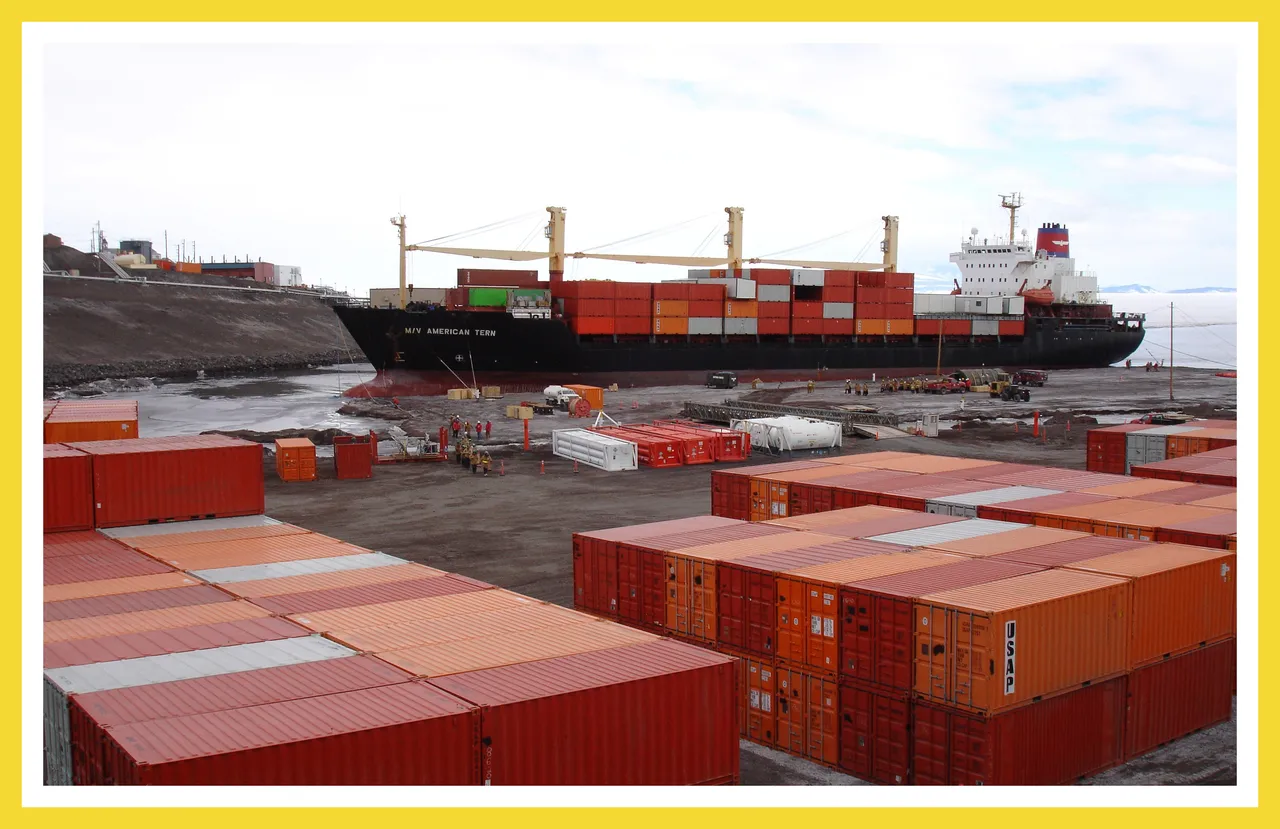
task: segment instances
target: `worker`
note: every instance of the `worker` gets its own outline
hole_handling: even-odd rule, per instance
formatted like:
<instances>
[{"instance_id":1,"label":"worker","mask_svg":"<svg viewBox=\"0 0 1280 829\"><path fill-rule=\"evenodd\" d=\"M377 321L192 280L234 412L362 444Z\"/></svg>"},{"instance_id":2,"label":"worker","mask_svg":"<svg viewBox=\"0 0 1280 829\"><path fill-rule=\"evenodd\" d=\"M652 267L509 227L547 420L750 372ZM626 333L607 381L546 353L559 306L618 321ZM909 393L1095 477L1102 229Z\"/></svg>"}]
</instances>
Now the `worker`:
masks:
<instances>
[{"instance_id":1,"label":"worker","mask_svg":"<svg viewBox=\"0 0 1280 829\"><path fill-rule=\"evenodd\" d=\"M485 426L485 438L486 440L490 439L492 427L491 421L486 421Z\"/></svg>"},{"instance_id":2,"label":"worker","mask_svg":"<svg viewBox=\"0 0 1280 829\"><path fill-rule=\"evenodd\" d=\"M476 436L477 442L481 437L483 428L481 423L477 420L476 427Z\"/></svg>"},{"instance_id":3,"label":"worker","mask_svg":"<svg viewBox=\"0 0 1280 829\"><path fill-rule=\"evenodd\" d=\"M488 452L485 452L482 459L483 469L483 475L487 477L490 471L492 460Z\"/></svg>"},{"instance_id":4,"label":"worker","mask_svg":"<svg viewBox=\"0 0 1280 829\"><path fill-rule=\"evenodd\" d=\"M479 466L480 454L478 449L473 448L471 453L470 464L470 469L472 474L475 474Z\"/></svg>"},{"instance_id":5,"label":"worker","mask_svg":"<svg viewBox=\"0 0 1280 829\"><path fill-rule=\"evenodd\" d=\"M813 393L815 388L815 384L813 380L809 380L807 384L807 393Z\"/></svg>"},{"instance_id":6,"label":"worker","mask_svg":"<svg viewBox=\"0 0 1280 829\"><path fill-rule=\"evenodd\" d=\"M845 394L852 394L852 380L846 380L845 387Z\"/></svg>"},{"instance_id":7,"label":"worker","mask_svg":"<svg viewBox=\"0 0 1280 829\"><path fill-rule=\"evenodd\" d=\"M456 443L457 439L458 441L461 423L456 415L452 418L451 425L452 435Z\"/></svg>"},{"instance_id":8,"label":"worker","mask_svg":"<svg viewBox=\"0 0 1280 829\"><path fill-rule=\"evenodd\" d=\"M470 422L466 421L464 424L464 433L468 438L470 435Z\"/></svg>"},{"instance_id":9,"label":"worker","mask_svg":"<svg viewBox=\"0 0 1280 829\"><path fill-rule=\"evenodd\" d=\"M1131 359L1126 359L1125 364L1126 369L1130 369L1131 367Z\"/></svg>"}]
</instances>

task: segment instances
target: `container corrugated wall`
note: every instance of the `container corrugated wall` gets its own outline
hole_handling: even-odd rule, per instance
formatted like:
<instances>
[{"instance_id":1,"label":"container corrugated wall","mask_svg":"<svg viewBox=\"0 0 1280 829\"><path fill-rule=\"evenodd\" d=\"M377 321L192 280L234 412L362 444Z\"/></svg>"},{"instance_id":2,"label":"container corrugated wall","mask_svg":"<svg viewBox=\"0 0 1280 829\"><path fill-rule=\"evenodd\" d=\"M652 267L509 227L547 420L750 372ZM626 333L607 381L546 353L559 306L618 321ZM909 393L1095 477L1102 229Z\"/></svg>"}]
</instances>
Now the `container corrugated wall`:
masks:
<instances>
[{"instance_id":1,"label":"container corrugated wall","mask_svg":"<svg viewBox=\"0 0 1280 829\"><path fill-rule=\"evenodd\" d=\"M90 456L78 450L67 447L45 444L43 468L44 475L43 486L44 532L61 532L92 529L94 516L92 460Z\"/></svg>"},{"instance_id":2,"label":"container corrugated wall","mask_svg":"<svg viewBox=\"0 0 1280 829\"><path fill-rule=\"evenodd\" d=\"M1234 639L1226 642L1200 649L1136 671L1129 676L1129 700L1126 727L1125 760L1137 757L1163 744L1231 718L1235 678Z\"/></svg>"}]
</instances>

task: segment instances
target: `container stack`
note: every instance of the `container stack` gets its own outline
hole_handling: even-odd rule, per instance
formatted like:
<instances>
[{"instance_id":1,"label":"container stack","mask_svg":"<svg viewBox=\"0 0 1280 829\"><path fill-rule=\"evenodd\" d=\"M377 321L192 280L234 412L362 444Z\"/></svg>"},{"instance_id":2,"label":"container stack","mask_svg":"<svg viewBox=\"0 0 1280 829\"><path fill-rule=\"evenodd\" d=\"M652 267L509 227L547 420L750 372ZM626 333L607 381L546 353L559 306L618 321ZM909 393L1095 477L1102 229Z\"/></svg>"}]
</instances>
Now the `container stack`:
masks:
<instances>
[{"instance_id":1,"label":"container stack","mask_svg":"<svg viewBox=\"0 0 1280 829\"><path fill-rule=\"evenodd\" d=\"M652 318L653 286L648 283L617 282L616 287L614 333L620 336L642 336L647 337L653 333Z\"/></svg>"},{"instance_id":2,"label":"container stack","mask_svg":"<svg viewBox=\"0 0 1280 829\"><path fill-rule=\"evenodd\" d=\"M1090 471L1106 472L1116 474L1133 474L1132 468L1236 446L1236 422L1226 420L1191 421L1183 425L1155 426L1144 424L1126 424L1090 430L1088 434L1087 467Z\"/></svg>"},{"instance_id":3,"label":"container stack","mask_svg":"<svg viewBox=\"0 0 1280 829\"><path fill-rule=\"evenodd\" d=\"M590 431L636 444L638 464L655 468L714 463L744 461L750 456L751 443L749 436L740 431L702 425L687 421L655 421L651 424L629 424L593 427Z\"/></svg>"},{"instance_id":4,"label":"container stack","mask_svg":"<svg viewBox=\"0 0 1280 829\"><path fill-rule=\"evenodd\" d=\"M239 441L193 445L153 440L127 441L139 449L110 451L115 441L48 451L54 489L66 490L51 512L62 516L89 475L108 486L104 530L83 530L89 511L61 521L62 532L46 532L44 547L44 689L45 782L52 785L658 785L733 784L739 780L734 660L286 524L261 515L262 450L256 444L256 511L233 517L184 521L172 504L204 503L212 491L228 503L242 505Z\"/></svg>"},{"instance_id":5,"label":"container stack","mask_svg":"<svg viewBox=\"0 0 1280 829\"><path fill-rule=\"evenodd\" d=\"M832 271L824 272L824 283L822 291L823 311L823 336L842 338L852 337L854 333L855 299L857 290L855 273L851 271Z\"/></svg>"},{"instance_id":6,"label":"container stack","mask_svg":"<svg viewBox=\"0 0 1280 829\"><path fill-rule=\"evenodd\" d=\"M791 318L790 302L791 298L790 271L777 269L752 269L744 272L758 284L756 288L758 305L758 332L760 336L785 336L791 333Z\"/></svg>"},{"instance_id":7,"label":"container stack","mask_svg":"<svg viewBox=\"0 0 1280 829\"><path fill-rule=\"evenodd\" d=\"M884 506L947 516L972 517L1090 533L1108 537L1179 543L1222 549L1236 549L1235 488L1177 480L1143 480L1111 474L897 452L880 452L712 471L712 513L741 520L762 521L866 505ZM1189 465L1204 454L1164 463ZM1212 457L1207 464L1220 466L1232 462Z\"/></svg>"},{"instance_id":8,"label":"container stack","mask_svg":"<svg viewBox=\"0 0 1280 829\"><path fill-rule=\"evenodd\" d=\"M584 610L738 658L741 736L881 784L990 785L1066 784L1123 762L1171 740L1229 718L1234 684L1236 559L1230 551L1110 538L995 521L866 506L756 523L711 516L574 534L575 605Z\"/></svg>"},{"instance_id":9,"label":"container stack","mask_svg":"<svg viewBox=\"0 0 1280 829\"><path fill-rule=\"evenodd\" d=\"M557 283L553 297L562 299L562 311L572 333L583 335L612 335L616 333L615 320L615 302L618 283L598 280L581 280Z\"/></svg>"},{"instance_id":10,"label":"container stack","mask_svg":"<svg viewBox=\"0 0 1280 829\"><path fill-rule=\"evenodd\" d=\"M1201 453L1133 467L1130 471L1136 477L1230 487L1234 490L1237 478L1236 465L1237 447L1231 446L1226 448L1207 451Z\"/></svg>"}]
</instances>

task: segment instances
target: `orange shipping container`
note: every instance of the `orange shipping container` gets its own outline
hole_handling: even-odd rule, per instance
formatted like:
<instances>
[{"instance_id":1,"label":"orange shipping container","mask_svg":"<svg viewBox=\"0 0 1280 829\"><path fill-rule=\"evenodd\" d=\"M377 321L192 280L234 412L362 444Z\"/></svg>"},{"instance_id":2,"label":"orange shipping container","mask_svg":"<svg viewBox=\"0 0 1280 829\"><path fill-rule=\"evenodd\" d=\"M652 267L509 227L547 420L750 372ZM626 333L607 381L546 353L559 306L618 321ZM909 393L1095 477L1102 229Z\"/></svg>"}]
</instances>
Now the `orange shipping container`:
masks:
<instances>
[{"instance_id":1,"label":"orange shipping container","mask_svg":"<svg viewBox=\"0 0 1280 829\"><path fill-rule=\"evenodd\" d=\"M724 312L723 316L726 318L758 318L758 304L756 300L749 300L731 299L724 302Z\"/></svg>"},{"instance_id":2,"label":"orange shipping container","mask_svg":"<svg viewBox=\"0 0 1280 829\"><path fill-rule=\"evenodd\" d=\"M1068 565L1069 569L1128 579L1129 671L1206 646L1234 636L1237 583L1235 552L1174 544L1158 544L1139 547Z\"/></svg>"},{"instance_id":3,"label":"orange shipping container","mask_svg":"<svg viewBox=\"0 0 1280 829\"><path fill-rule=\"evenodd\" d=\"M120 542L158 558L163 558L162 548L196 544L213 543L224 544L229 542L249 539L311 534L311 530L281 522L252 526L211 530L203 529L189 531L117 537ZM205 522L193 521L182 526L196 528Z\"/></svg>"},{"instance_id":4,"label":"orange shipping container","mask_svg":"<svg viewBox=\"0 0 1280 829\"><path fill-rule=\"evenodd\" d=\"M914 320L909 315L905 318L897 319L890 319L886 321L886 334L896 336L914 335Z\"/></svg>"},{"instance_id":5,"label":"orange shipping container","mask_svg":"<svg viewBox=\"0 0 1280 829\"><path fill-rule=\"evenodd\" d=\"M669 335L678 335L682 336L688 334L688 317L655 317L653 321L653 333L658 336Z\"/></svg>"},{"instance_id":6,"label":"orange shipping container","mask_svg":"<svg viewBox=\"0 0 1280 829\"><path fill-rule=\"evenodd\" d=\"M350 570L281 577L220 584L221 588L234 595L250 599L271 597L298 593L368 586L399 581L437 577L447 575L444 571L418 564L406 562L401 564Z\"/></svg>"},{"instance_id":7,"label":"orange shipping container","mask_svg":"<svg viewBox=\"0 0 1280 829\"><path fill-rule=\"evenodd\" d=\"M666 631L695 641L716 642L718 629L716 562L838 542L839 538L815 533L795 532L701 545L665 555L666 581Z\"/></svg>"},{"instance_id":8,"label":"orange shipping container","mask_svg":"<svg viewBox=\"0 0 1280 829\"><path fill-rule=\"evenodd\" d=\"M653 317L689 317L689 304L687 300L655 300L653 307Z\"/></svg>"},{"instance_id":9,"label":"orange shipping container","mask_svg":"<svg viewBox=\"0 0 1280 829\"><path fill-rule=\"evenodd\" d=\"M862 319L860 318L855 320L855 334L860 336L871 335L885 335L888 330L888 321L885 319Z\"/></svg>"},{"instance_id":10,"label":"orange shipping container","mask_svg":"<svg viewBox=\"0 0 1280 829\"><path fill-rule=\"evenodd\" d=\"M276 469L281 481L312 481L316 479L316 449L311 440L303 438L275 440Z\"/></svg>"},{"instance_id":11,"label":"orange shipping container","mask_svg":"<svg viewBox=\"0 0 1280 829\"><path fill-rule=\"evenodd\" d=\"M328 632L327 636L357 650L372 653L383 653L425 645L474 639L492 635L495 631L509 633L532 631L592 621L592 617L547 603L532 601L528 603L474 613L409 621L393 625L348 631L337 630Z\"/></svg>"},{"instance_id":12,"label":"orange shipping container","mask_svg":"<svg viewBox=\"0 0 1280 829\"><path fill-rule=\"evenodd\" d=\"M204 583L185 573L179 572L165 573L44 586L44 602L52 602L112 595L195 586Z\"/></svg>"},{"instance_id":13,"label":"orange shipping container","mask_svg":"<svg viewBox=\"0 0 1280 829\"><path fill-rule=\"evenodd\" d=\"M1183 504L1175 505L1159 505L1149 502L1131 501L1139 507L1095 522L1093 532L1098 535L1146 541L1162 540L1158 535L1158 530L1191 521L1231 515L1231 511Z\"/></svg>"},{"instance_id":14,"label":"orange shipping container","mask_svg":"<svg viewBox=\"0 0 1280 829\"><path fill-rule=\"evenodd\" d=\"M1108 521L1118 521L1125 513L1133 513L1150 507L1150 503L1127 499L1114 499L1099 502L1056 508L1033 515L1033 523L1038 526L1094 533L1096 528Z\"/></svg>"},{"instance_id":15,"label":"orange shipping container","mask_svg":"<svg viewBox=\"0 0 1280 829\"><path fill-rule=\"evenodd\" d=\"M776 746L778 716L776 667L773 660L755 655L746 655L728 652L740 661L740 707L742 736L758 744L769 747Z\"/></svg>"},{"instance_id":16,"label":"orange shipping container","mask_svg":"<svg viewBox=\"0 0 1280 829\"><path fill-rule=\"evenodd\" d=\"M467 593L399 601L379 604L297 614L288 617L293 621L313 631L324 633L338 630L349 631L391 626L422 620L507 608L535 601L500 588Z\"/></svg>"},{"instance_id":17,"label":"orange shipping container","mask_svg":"<svg viewBox=\"0 0 1280 829\"><path fill-rule=\"evenodd\" d=\"M839 621L841 612L839 595L842 584L961 561L960 557L930 550L916 551L859 557L787 571L776 576L777 633L776 637L779 665L787 665L822 675L837 675L840 663L839 649L840 641Z\"/></svg>"},{"instance_id":18,"label":"orange shipping container","mask_svg":"<svg viewBox=\"0 0 1280 829\"><path fill-rule=\"evenodd\" d=\"M1015 551L1026 550L1059 542L1089 537L1088 533L1031 526L1020 529L958 540L938 542L929 545L929 549L935 549L971 557L982 557L995 556Z\"/></svg>"},{"instance_id":19,"label":"orange shipping container","mask_svg":"<svg viewBox=\"0 0 1280 829\"><path fill-rule=\"evenodd\" d=\"M1003 580L924 596L915 603L915 697L984 714L994 714L1124 673L1127 668L1129 582L1123 579L1069 570L1049 570Z\"/></svg>"},{"instance_id":20,"label":"orange shipping container","mask_svg":"<svg viewBox=\"0 0 1280 829\"><path fill-rule=\"evenodd\" d=\"M831 679L784 666L777 666L776 678L778 714L776 748L832 768L837 766L839 760L838 683Z\"/></svg>"},{"instance_id":21,"label":"orange shipping container","mask_svg":"<svg viewBox=\"0 0 1280 829\"><path fill-rule=\"evenodd\" d=\"M95 405L79 405L75 402L59 402L52 412L44 421L44 440L45 444L128 439L134 439L139 437L137 405L136 401L105 401Z\"/></svg>"},{"instance_id":22,"label":"orange shipping container","mask_svg":"<svg viewBox=\"0 0 1280 829\"><path fill-rule=\"evenodd\" d=\"M615 321L613 317L597 316L593 317L587 316L575 316L569 318L569 327L573 333L581 335L610 335L615 333Z\"/></svg>"},{"instance_id":23,"label":"orange shipping container","mask_svg":"<svg viewBox=\"0 0 1280 829\"><path fill-rule=\"evenodd\" d=\"M220 543L204 543L162 547L155 550L135 539L134 548L180 569L196 571L248 565L352 555L368 554L373 551L313 533L247 539Z\"/></svg>"},{"instance_id":24,"label":"orange shipping container","mask_svg":"<svg viewBox=\"0 0 1280 829\"><path fill-rule=\"evenodd\" d=\"M49 643L117 636L128 634L216 624L271 616L270 612L244 601L229 601L202 605L177 607L59 621L45 622L44 627L44 643Z\"/></svg>"},{"instance_id":25,"label":"orange shipping container","mask_svg":"<svg viewBox=\"0 0 1280 829\"><path fill-rule=\"evenodd\" d=\"M587 401L590 405L593 411L599 411L604 409L604 389L600 387L585 385L570 384L564 387L571 390Z\"/></svg>"}]
</instances>

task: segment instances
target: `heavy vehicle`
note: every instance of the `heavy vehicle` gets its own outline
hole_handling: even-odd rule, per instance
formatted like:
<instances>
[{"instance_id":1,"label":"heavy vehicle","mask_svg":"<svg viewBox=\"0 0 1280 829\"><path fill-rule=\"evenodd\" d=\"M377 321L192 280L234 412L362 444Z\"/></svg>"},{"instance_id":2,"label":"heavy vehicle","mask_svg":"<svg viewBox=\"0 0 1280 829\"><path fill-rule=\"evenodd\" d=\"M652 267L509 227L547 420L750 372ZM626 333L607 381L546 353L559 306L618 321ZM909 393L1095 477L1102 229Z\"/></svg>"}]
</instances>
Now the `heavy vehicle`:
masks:
<instances>
[{"instance_id":1,"label":"heavy vehicle","mask_svg":"<svg viewBox=\"0 0 1280 829\"><path fill-rule=\"evenodd\" d=\"M1020 385L1033 385L1039 387L1043 387L1047 381L1048 377L1047 373L1043 371L1028 369L1023 369L1014 373L1012 377L1013 382Z\"/></svg>"},{"instance_id":2,"label":"heavy vehicle","mask_svg":"<svg viewBox=\"0 0 1280 829\"><path fill-rule=\"evenodd\" d=\"M1029 402L1031 398L1029 389L1015 384L1006 379L1001 379L992 383L989 392L991 397L1006 401L1021 402Z\"/></svg>"},{"instance_id":3,"label":"heavy vehicle","mask_svg":"<svg viewBox=\"0 0 1280 829\"><path fill-rule=\"evenodd\" d=\"M708 374L705 385L710 388L730 389L735 388L738 384L738 379L736 373L727 371L717 371Z\"/></svg>"}]
</instances>

